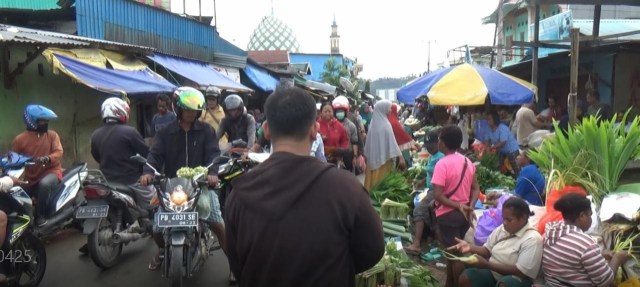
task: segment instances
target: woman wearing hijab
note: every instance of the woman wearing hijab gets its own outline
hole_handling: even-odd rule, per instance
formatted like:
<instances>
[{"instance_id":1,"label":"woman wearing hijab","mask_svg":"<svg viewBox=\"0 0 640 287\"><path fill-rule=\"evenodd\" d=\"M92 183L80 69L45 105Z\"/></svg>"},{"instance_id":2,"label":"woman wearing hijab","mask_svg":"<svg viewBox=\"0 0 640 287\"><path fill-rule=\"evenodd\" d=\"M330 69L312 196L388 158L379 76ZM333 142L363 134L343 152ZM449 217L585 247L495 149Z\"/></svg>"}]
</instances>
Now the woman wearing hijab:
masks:
<instances>
[{"instance_id":1,"label":"woman wearing hijab","mask_svg":"<svg viewBox=\"0 0 640 287\"><path fill-rule=\"evenodd\" d=\"M391 109L391 113L389 113L388 118L391 125L396 142L400 149L402 153L404 159L407 164L407 167L410 167L412 163L411 155L410 154L410 150L414 148L419 148L419 146L407 132L402 125L399 120L397 115L398 113L398 104L392 104Z\"/></svg>"},{"instance_id":2,"label":"woman wearing hijab","mask_svg":"<svg viewBox=\"0 0 640 287\"><path fill-rule=\"evenodd\" d=\"M367 168L365 174L365 189L370 190L384 178L387 174L391 172L394 166L394 161L397 157L399 161L399 168L403 169L406 168L406 163L402 157L402 153L396 141L393 133L393 129L388 119L391 109L392 103L387 100L382 100L375 104L371 121L364 149L364 154L367 160Z\"/></svg>"}]
</instances>

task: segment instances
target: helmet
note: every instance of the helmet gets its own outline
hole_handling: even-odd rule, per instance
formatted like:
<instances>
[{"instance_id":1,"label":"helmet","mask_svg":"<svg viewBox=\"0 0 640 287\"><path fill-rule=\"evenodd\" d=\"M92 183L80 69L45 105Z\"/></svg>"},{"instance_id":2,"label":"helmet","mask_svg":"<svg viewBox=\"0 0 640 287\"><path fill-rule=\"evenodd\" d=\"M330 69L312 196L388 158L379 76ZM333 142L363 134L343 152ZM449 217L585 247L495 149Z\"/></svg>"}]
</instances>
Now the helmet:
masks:
<instances>
[{"instance_id":1,"label":"helmet","mask_svg":"<svg viewBox=\"0 0 640 287\"><path fill-rule=\"evenodd\" d=\"M224 105L223 106L225 111L230 110L244 108L244 103L241 97L235 94L231 94L226 97L224 101Z\"/></svg>"},{"instance_id":2,"label":"helmet","mask_svg":"<svg viewBox=\"0 0 640 287\"><path fill-rule=\"evenodd\" d=\"M337 109L342 109L347 111L348 113L349 111L349 103L348 99L344 96L337 96L332 102L332 106L334 110Z\"/></svg>"},{"instance_id":3,"label":"helmet","mask_svg":"<svg viewBox=\"0 0 640 287\"><path fill-rule=\"evenodd\" d=\"M173 95L175 105L174 109L179 119L180 118L182 110L190 110L199 111L198 116L199 118L205 105L205 101L204 97L202 93L196 89L190 87L181 87L176 90Z\"/></svg>"},{"instance_id":4,"label":"helmet","mask_svg":"<svg viewBox=\"0 0 640 287\"><path fill-rule=\"evenodd\" d=\"M24 122L28 129L32 129L33 130L37 129L37 120L52 120L57 119L57 115L53 111L46 107L41 105L28 105L24 111L23 118Z\"/></svg>"},{"instance_id":5,"label":"helmet","mask_svg":"<svg viewBox=\"0 0 640 287\"><path fill-rule=\"evenodd\" d=\"M204 93L205 98L213 98L218 99L221 94L221 90L218 88L214 86L211 86L207 87Z\"/></svg>"},{"instance_id":6,"label":"helmet","mask_svg":"<svg viewBox=\"0 0 640 287\"><path fill-rule=\"evenodd\" d=\"M104 101L101 108L102 118L104 120L110 118L119 120L122 123L127 123L129 119L129 115L130 109L129 105L123 100L119 98L115 97L111 97Z\"/></svg>"}]
</instances>

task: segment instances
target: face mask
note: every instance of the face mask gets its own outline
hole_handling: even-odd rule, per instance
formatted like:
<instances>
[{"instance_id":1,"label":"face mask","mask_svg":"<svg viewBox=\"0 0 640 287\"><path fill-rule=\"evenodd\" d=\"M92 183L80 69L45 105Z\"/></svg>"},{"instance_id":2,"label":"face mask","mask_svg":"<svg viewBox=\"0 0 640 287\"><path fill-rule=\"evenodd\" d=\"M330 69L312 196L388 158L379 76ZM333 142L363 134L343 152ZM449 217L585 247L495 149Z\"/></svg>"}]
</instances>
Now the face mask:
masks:
<instances>
[{"instance_id":1,"label":"face mask","mask_svg":"<svg viewBox=\"0 0 640 287\"><path fill-rule=\"evenodd\" d=\"M37 126L36 131L39 133L46 133L48 130L48 123L46 124L42 124Z\"/></svg>"},{"instance_id":2,"label":"face mask","mask_svg":"<svg viewBox=\"0 0 640 287\"><path fill-rule=\"evenodd\" d=\"M343 120L345 117L345 112L341 111L340 112L336 112L336 118L340 119L338 120Z\"/></svg>"}]
</instances>

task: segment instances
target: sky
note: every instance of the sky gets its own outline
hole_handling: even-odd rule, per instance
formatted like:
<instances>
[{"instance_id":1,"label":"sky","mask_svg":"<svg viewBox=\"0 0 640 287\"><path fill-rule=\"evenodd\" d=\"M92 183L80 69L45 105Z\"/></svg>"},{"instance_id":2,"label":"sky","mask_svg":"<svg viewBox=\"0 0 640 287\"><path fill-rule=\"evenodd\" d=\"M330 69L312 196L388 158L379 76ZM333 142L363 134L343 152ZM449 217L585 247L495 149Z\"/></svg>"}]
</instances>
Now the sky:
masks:
<instances>
[{"instance_id":1,"label":"sky","mask_svg":"<svg viewBox=\"0 0 640 287\"><path fill-rule=\"evenodd\" d=\"M407 0L385 1L361 0L216 0L217 28L222 37L239 47L246 50L251 34L265 16L270 15L273 6L274 15L293 29L300 44L300 53L330 53L330 43L331 25L335 14L340 38L340 52L351 59L356 58L364 68L359 77L372 80L384 77L401 77L426 72L430 45L431 65L432 70L445 59L447 50L467 44L471 46L492 45L495 25L482 25L481 19L490 14L499 2L495 0ZM198 1L202 2L202 16L213 16L214 6L212 0L172 0L172 12L182 13L185 1L187 14L198 15Z\"/></svg>"}]
</instances>

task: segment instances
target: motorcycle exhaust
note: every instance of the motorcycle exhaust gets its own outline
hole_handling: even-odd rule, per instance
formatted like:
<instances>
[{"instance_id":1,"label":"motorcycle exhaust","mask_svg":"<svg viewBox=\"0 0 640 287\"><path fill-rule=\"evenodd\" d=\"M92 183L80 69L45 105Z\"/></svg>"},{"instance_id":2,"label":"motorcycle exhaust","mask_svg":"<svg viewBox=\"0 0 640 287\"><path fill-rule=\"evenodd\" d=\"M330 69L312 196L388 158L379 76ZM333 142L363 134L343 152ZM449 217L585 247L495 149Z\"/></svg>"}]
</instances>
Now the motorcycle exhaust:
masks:
<instances>
[{"instance_id":1,"label":"motorcycle exhaust","mask_svg":"<svg viewBox=\"0 0 640 287\"><path fill-rule=\"evenodd\" d=\"M137 240L143 237L143 235L139 233L138 233L119 232L121 233L116 233L112 235L112 241L114 244L118 244L129 243L129 242Z\"/></svg>"}]
</instances>

